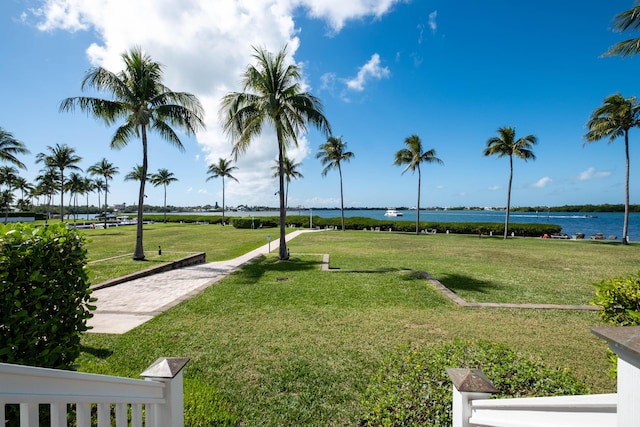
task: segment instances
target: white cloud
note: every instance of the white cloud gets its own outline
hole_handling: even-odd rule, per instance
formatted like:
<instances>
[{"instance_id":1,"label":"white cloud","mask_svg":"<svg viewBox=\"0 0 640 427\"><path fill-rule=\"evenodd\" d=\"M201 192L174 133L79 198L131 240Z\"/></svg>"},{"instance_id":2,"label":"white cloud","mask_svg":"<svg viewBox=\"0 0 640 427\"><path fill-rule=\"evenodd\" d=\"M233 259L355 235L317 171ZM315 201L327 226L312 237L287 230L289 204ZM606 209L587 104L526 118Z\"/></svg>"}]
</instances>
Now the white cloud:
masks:
<instances>
[{"instance_id":1,"label":"white cloud","mask_svg":"<svg viewBox=\"0 0 640 427\"><path fill-rule=\"evenodd\" d=\"M174 90L190 92L198 96L205 109L207 130L198 134L197 139L209 163L221 157L230 158L231 146L218 121L219 99L230 91L240 89L241 74L252 59L251 46L260 46L277 53L285 44L293 62L299 45L294 17L302 8L312 17L326 20L334 32L340 31L348 21L369 17L380 18L402 0L263 0L211 1L207 0L43 0L41 7L30 11L41 31L93 31L99 40L87 47L86 52L90 63L116 72L122 69L121 54L135 45L139 45L155 60L163 64L167 86ZM266 131L263 135L252 142L249 152L238 159L236 177L240 182L229 187L227 196L230 201L243 196L255 204L271 204L274 184L270 167L276 157L277 149L273 133ZM367 79L385 77L390 71L380 66L378 55L374 55L352 83L357 91L363 89ZM294 151L298 162L310 153L306 138L300 138L300 148ZM325 85L331 84L331 75L327 75Z\"/></svg>"},{"instance_id":2,"label":"white cloud","mask_svg":"<svg viewBox=\"0 0 640 427\"><path fill-rule=\"evenodd\" d=\"M547 186L548 184L552 182L552 179L549 177L545 177L541 178L536 182L532 184L532 187L537 188L543 188Z\"/></svg>"},{"instance_id":3,"label":"white cloud","mask_svg":"<svg viewBox=\"0 0 640 427\"><path fill-rule=\"evenodd\" d=\"M292 3L300 5L308 10L310 16L327 20L331 28L335 32L339 32L344 26L346 21L360 19L369 16L373 16L378 19L390 11L395 4L406 0L350 0L346 1L342 0L292 0Z\"/></svg>"},{"instance_id":4,"label":"white cloud","mask_svg":"<svg viewBox=\"0 0 640 427\"><path fill-rule=\"evenodd\" d=\"M380 65L381 63L379 54L374 53L368 62L360 68L356 77L346 81L347 87L352 90L357 91L363 91L366 83L371 79L375 79L377 80L388 77L390 73L389 69Z\"/></svg>"},{"instance_id":5,"label":"white cloud","mask_svg":"<svg viewBox=\"0 0 640 427\"><path fill-rule=\"evenodd\" d=\"M580 173L577 178L579 180L589 180L607 177L611 175L611 172L607 171L597 171L595 167L591 167L586 170Z\"/></svg>"},{"instance_id":6,"label":"white cloud","mask_svg":"<svg viewBox=\"0 0 640 427\"><path fill-rule=\"evenodd\" d=\"M437 31L437 24L436 20L437 16L437 10L432 12L431 12L428 17L428 25L434 35Z\"/></svg>"},{"instance_id":7,"label":"white cloud","mask_svg":"<svg viewBox=\"0 0 640 427\"><path fill-rule=\"evenodd\" d=\"M491 186L487 189L490 191L496 191L500 189L500 186L494 185L496 186Z\"/></svg>"}]
</instances>

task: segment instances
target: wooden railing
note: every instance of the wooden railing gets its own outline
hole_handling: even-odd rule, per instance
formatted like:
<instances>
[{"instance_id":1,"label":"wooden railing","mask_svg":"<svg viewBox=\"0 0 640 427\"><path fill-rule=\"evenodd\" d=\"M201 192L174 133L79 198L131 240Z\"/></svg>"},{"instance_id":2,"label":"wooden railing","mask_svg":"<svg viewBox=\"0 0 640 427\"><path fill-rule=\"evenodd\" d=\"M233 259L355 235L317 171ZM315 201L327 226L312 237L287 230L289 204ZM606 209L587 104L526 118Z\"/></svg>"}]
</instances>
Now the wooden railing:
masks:
<instances>
[{"instance_id":1,"label":"wooden railing","mask_svg":"<svg viewBox=\"0 0 640 427\"><path fill-rule=\"evenodd\" d=\"M508 426L537 427L569 426L594 427L625 427L640 426L640 327L601 327L592 329L593 333L607 341L611 350L618 355L618 368L617 393L611 394L572 396L492 399L488 397L497 391L480 370L466 369L446 369L454 384L453 393L453 427L504 427Z\"/></svg>"},{"instance_id":2,"label":"wooden railing","mask_svg":"<svg viewBox=\"0 0 640 427\"><path fill-rule=\"evenodd\" d=\"M10 413L12 417L19 418L20 427L39 427L40 412L48 413L51 427L66 427L70 416L78 427L89 427L93 424L99 427L109 427L114 424L118 427L184 427L183 382L182 369L189 360L184 358L160 358L141 374L144 380L0 363L0 422L4 425Z\"/></svg>"}]
</instances>

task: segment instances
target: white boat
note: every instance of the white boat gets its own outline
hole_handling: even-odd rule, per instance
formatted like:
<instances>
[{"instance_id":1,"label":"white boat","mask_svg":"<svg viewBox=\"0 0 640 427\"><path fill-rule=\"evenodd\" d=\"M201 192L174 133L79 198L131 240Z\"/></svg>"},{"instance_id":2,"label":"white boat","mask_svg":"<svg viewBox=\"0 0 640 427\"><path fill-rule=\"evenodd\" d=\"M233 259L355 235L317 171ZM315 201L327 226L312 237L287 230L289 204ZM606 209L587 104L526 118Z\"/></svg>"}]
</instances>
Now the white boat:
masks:
<instances>
[{"instance_id":1,"label":"white boat","mask_svg":"<svg viewBox=\"0 0 640 427\"><path fill-rule=\"evenodd\" d=\"M385 211L384 216L394 217L403 216L403 213L400 212L395 209L391 208L390 208Z\"/></svg>"}]
</instances>

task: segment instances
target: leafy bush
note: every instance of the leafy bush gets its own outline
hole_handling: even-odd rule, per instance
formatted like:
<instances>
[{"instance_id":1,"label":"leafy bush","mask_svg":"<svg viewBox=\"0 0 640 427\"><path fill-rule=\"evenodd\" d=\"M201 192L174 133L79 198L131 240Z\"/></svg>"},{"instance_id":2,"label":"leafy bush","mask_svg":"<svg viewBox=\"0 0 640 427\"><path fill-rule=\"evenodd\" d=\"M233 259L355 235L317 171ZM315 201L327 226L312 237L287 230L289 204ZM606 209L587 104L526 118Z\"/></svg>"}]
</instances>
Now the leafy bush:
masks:
<instances>
[{"instance_id":1,"label":"leafy bush","mask_svg":"<svg viewBox=\"0 0 640 427\"><path fill-rule=\"evenodd\" d=\"M451 426L452 384L445 370L449 367L481 369L499 391L495 397L515 397L553 395L584 394L589 392L588 388L577 381L569 371L547 368L538 359L515 352L500 344L485 341L471 342L454 341L453 342L413 349L398 347L385 358L382 368L372 378L362 400L365 413L362 424L366 426L413 426L417 425L440 426Z\"/></svg>"},{"instance_id":2,"label":"leafy bush","mask_svg":"<svg viewBox=\"0 0 640 427\"><path fill-rule=\"evenodd\" d=\"M63 224L56 224L37 228L30 224L18 223L14 225L0 225L0 340L0 362L66 369L70 368L80 353L80 334L87 330L86 322L91 316L89 281L84 268L86 263L86 250L83 246L85 240L78 231Z\"/></svg>"},{"instance_id":3,"label":"leafy bush","mask_svg":"<svg viewBox=\"0 0 640 427\"><path fill-rule=\"evenodd\" d=\"M591 303L603 307L599 312L600 317L606 322L615 326L636 326L640 325L640 271L637 275L633 276L632 275L606 279L594 284L596 287L596 293Z\"/></svg>"},{"instance_id":4,"label":"leafy bush","mask_svg":"<svg viewBox=\"0 0 640 427\"><path fill-rule=\"evenodd\" d=\"M640 272L635 276L631 275L605 279L600 282L594 284L596 288L595 296L591 303L602 307L599 314L603 321L614 326L636 326L640 325ZM607 357L610 363L610 374L612 378L617 378L617 355L608 348Z\"/></svg>"}]
</instances>

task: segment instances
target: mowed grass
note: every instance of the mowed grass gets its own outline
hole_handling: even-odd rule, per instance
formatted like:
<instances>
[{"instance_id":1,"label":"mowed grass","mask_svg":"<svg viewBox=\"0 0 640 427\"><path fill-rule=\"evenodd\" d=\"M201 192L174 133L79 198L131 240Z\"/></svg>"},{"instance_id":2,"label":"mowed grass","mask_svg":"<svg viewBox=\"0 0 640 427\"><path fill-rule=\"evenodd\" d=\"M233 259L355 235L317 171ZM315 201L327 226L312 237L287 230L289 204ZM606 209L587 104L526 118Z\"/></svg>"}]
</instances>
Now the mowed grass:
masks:
<instances>
[{"instance_id":1,"label":"mowed grass","mask_svg":"<svg viewBox=\"0 0 640 427\"><path fill-rule=\"evenodd\" d=\"M205 252L209 262L234 258L261 246L267 243L267 236L271 235L273 240L278 238L274 229L246 230L237 230L230 226L181 224L175 223L157 223L145 225L143 231L143 243L146 259L142 261L133 261L132 256L135 248L136 226L124 226L105 229L82 230L83 234L87 237L87 249L90 263L88 267L91 283L96 284L103 281L163 264L197 252Z\"/></svg>"},{"instance_id":2,"label":"mowed grass","mask_svg":"<svg viewBox=\"0 0 640 427\"><path fill-rule=\"evenodd\" d=\"M611 276L636 272L638 246L516 239L507 240L448 235L422 236L352 231L303 234L289 243L292 260L280 263L273 255L261 258L194 297L124 335L86 334L82 341L86 348L78 362L82 370L136 377L159 356L184 356L192 358L185 371L186 412L210 416L224 414L247 425L357 425L362 416L360 396L386 353L398 344L423 345L457 339L496 341L543 359L550 366L571 370L596 392L613 392L616 383L609 378L605 343L591 335L590 328L601 324L596 313L552 310L466 309L454 305L416 274L400 270L426 270L469 301L587 303L593 294L592 282ZM193 249L208 235L221 246L246 239L256 230L235 230L218 226L190 226L199 230ZM320 271L321 254L331 254L331 267L342 271ZM157 234L177 231L167 227L157 230ZM222 248L218 254L231 259L233 250L225 254ZM257 239L245 247L260 244Z\"/></svg>"}]
</instances>

